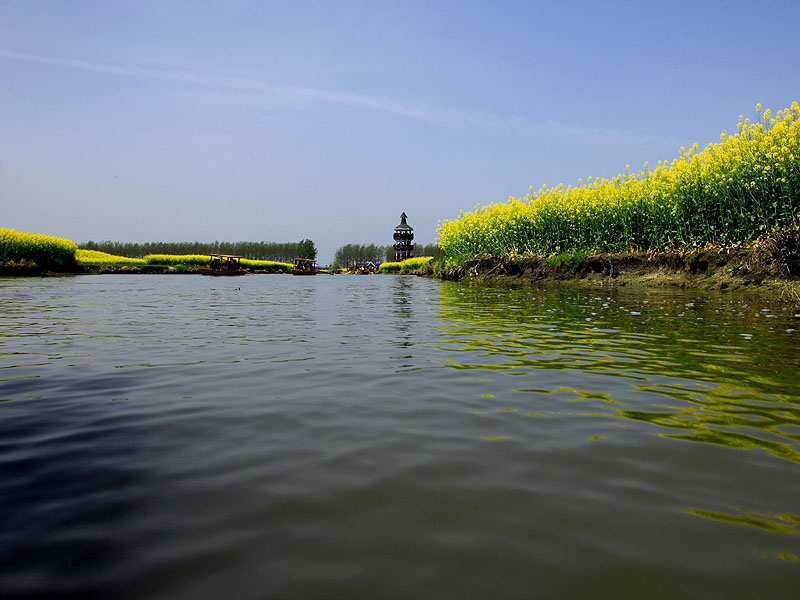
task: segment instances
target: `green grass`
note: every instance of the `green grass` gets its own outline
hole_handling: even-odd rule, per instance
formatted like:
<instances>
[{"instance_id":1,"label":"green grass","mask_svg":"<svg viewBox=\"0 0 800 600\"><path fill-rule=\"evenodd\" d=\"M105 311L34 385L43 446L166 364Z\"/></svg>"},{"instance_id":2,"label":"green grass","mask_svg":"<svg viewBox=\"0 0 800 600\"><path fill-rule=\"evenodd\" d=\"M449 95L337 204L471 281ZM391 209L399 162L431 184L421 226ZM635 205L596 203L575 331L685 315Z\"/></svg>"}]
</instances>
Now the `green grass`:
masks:
<instances>
[{"instance_id":1,"label":"green grass","mask_svg":"<svg viewBox=\"0 0 800 600\"><path fill-rule=\"evenodd\" d=\"M548 263L552 265L565 268L570 275L574 275L587 255L585 251L574 250L576 251L563 252L553 256L548 259Z\"/></svg>"}]
</instances>

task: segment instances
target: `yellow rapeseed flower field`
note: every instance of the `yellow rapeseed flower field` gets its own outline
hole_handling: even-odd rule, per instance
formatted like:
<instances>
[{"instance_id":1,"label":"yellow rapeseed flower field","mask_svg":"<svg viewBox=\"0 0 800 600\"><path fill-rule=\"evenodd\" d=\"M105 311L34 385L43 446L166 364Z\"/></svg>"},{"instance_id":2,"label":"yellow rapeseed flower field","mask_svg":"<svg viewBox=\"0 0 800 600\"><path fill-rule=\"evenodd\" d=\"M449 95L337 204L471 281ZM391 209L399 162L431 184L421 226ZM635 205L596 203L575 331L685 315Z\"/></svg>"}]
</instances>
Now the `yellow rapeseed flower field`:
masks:
<instances>
[{"instance_id":1,"label":"yellow rapeseed flower field","mask_svg":"<svg viewBox=\"0 0 800 600\"><path fill-rule=\"evenodd\" d=\"M205 266L209 261L209 254L179 255L157 254L149 254L144 257L145 264L154 265L184 265ZM241 259L241 266L254 268L260 270L289 272L293 266L292 264L274 261L245 259Z\"/></svg>"},{"instance_id":2,"label":"yellow rapeseed flower field","mask_svg":"<svg viewBox=\"0 0 800 600\"><path fill-rule=\"evenodd\" d=\"M546 186L519 199L512 197L506 202L477 207L471 212L462 212L457 219L441 222L437 230L438 244L448 258L462 258L484 253L502 255L533 253L546 255L569 251L595 252L660 250L673 245L695 247L707 244L731 244L751 241L777 228L797 223L800 216L800 108L796 102L773 116L770 110L764 111L756 122L740 118L735 136L722 133L720 141L700 151L696 143L689 149L681 148L678 158L670 162L660 162L652 171L647 162L642 172L621 174L611 179L591 179L575 187L559 185L550 189Z\"/></svg>"},{"instance_id":3,"label":"yellow rapeseed flower field","mask_svg":"<svg viewBox=\"0 0 800 600\"><path fill-rule=\"evenodd\" d=\"M70 240L58 237L17 231L12 229L0 228L0 262L22 262L26 261L47 269L60 269L74 265L77 245Z\"/></svg>"},{"instance_id":4,"label":"yellow rapeseed flower field","mask_svg":"<svg viewBox=\"0 0 800 600\"><path fill-rule=\"evenodd\" d=\"M150 254L145 256L143 260L146 264L157 265L192 265L203 266L209 262L209 254L181 255L157 254Z\"/></svg>"},{"instance_id":5,"label":"yellow rapeseed flower field","mask_svg":"<svg viewBox=\"0 0 800 600\"><path fill-rule=\"evenodd\" d=\"M418 268L423 264L431 260L433 257L414 257L398 262L384 262L379 265L378 270L379 273L395 273L406 270L414 270Z\"/></svg>"},{"instance_id":6,"label":"yellow rapeseed flower field","mask_svg":"<svg viewBox=\"0 0 800 600\"><path fill-rule=\"evenodd\" d=\"M114 255L99 251L82 249L78 249L76 255L77 261L82 264L91 266L98 265L109 265L126 264L139 265L146 264L146 260L139 258L132 258Z\"/></svg>"}]
</instances>

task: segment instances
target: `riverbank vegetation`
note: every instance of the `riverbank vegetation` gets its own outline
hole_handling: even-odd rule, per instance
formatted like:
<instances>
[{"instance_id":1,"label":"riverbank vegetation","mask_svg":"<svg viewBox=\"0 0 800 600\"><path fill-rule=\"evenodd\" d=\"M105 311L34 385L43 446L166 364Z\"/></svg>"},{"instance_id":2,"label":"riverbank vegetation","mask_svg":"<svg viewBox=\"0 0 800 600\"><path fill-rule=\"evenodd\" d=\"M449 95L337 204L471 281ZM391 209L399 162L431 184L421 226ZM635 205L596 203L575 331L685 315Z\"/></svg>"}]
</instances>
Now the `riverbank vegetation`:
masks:
<instances>
[{"instance_id":1,"label":"riverbank vegetation","mask_svg":"<svg viewBox=\"0 0 800 600\"><path fill-rule=\"evenodd\" d=\"M423 257L417 257L411 258L398 262L383 262L378 269L378 273L408 273L417 272L420 267L432 259L432 256L427 256Z\"/></svg>"},{"instance_id":2,"label":"riverbank vegetation","mask_svg":"<svg viewBox=\"0 0 800 600\"><path fill-rule=\"evenodd\" d=\"M96 250L90 250L78 248L76 252L76 261L85 266L116 265L143 265L147 263L144 258L132 258L125 256L120 256Z\"/></svg>"},{"instance_id":3,"label":"riverbank vegetation","mask_svg":"<svg viewBox=\"0 0 800 600\"><path fill-rule=\"evenodd\" d=\"M115 256L133 258L142 258L148 255L194 255L225 254L241 256L253 260L264 260L276 262L291 262L296 258L307 258L313 260L317 258L317 250L313 241L308 238L296 243L292 242L279 243L259 241L222 242L216 241L211 243L199 242L152 242L140 243L108 241L95 242L91 240L79 246L80 249L98 251Z\"/></svg>"},{"instance_id":4,"label":"riverbank vegetation","mask_svg":"<svg viewBox=\"0 0 800 600\"><path fill-rule=\"evenodd\" d=\"M0 228L0 274L21 275L37 275L48 272L72 273L81 272L194 272L208 263L210 253L226 254L223 252L215 252L190 254L154 253L137 256L121 255L95 249L80 248L73 242L67 239ZM243 258L240 264L255 273L274 273L289 272L292 266L291 262ZM304 240L297 244L287 244L293 253L292 260L295 252L302 252L308 255L316 255L316 248L311 240ZM149 246L145 244L128 246L129 253ZM229 248L237 245L216 242L209 246ZM259 243L265 248L284 246L280 244ZM106 247L117 247L115 243L107 243ZM96 247L100 244L89 243Z\"/></svg>"},{"instance_id":5,"label":"riverbank vegetation","mask_svg":"<svg viewBox=\"0 0 800 600\"><path fill-rule=\"evenodd\" d=\"M337 249L335 253L333 265L337 268L345 268L356 265L371 262L375 264L394 261L395 253L393 245L360 244L347 244ZM419 256L431 257L440 255L441 251L436 244L416 244L413 252Z\"/></svg>"},{"instance_id":6,"label":"riverbank vegetation","mask_svg":"<svg viewBox=\"0 0 800 600\"><path fill-rule=\"evenodd\" d=\"M177 255L163 254L152 254L144 257L145 264L153 266L168 266L173 267L177 266L190 267L205 267L209 261L209 254L203 254ZM240 262L241 266L253 271L266 272L289 272L293 265L287 262L262 260L256 260L244 258Z\"/></svg>"},{"instance_id":7,"label":"riverbank vegetation","mask_svg":"<svg viewBox=\"0 0 800 600\"><path fill-rule=\"evenodd\" d=\"M774 115L758 106L756 121L740 118L735 135L722 134L720 141L700 150L696 144L689 149L681 148L679 156L671 162L659 162L652 170L646 162L643 172L621 174L611 179L591 179L575 187L562 184L504 202L476 208L438 226L438 243L444 255L438 265L463 265L479 256L495 256L511 262L533 256L579 264L584 257L606 253L646 253L669 252L689 255L710 247L744 247L765 251L781 262L790 275L800 275L796 257L800 212L800 109L796 103Z\"/></svg>"},{"instance_id":8,"label":"riverbank vegetation","mask_svg":"<svg viewBox=\"0 0 800 600\"><path fill-rule=\"evenodd\" d=\"M209 254L190 254L186 255L164 254L153 254L147 255L142 258L132 258L91 250L78 249L76 253L77 262L91 272L112 272L139 271L152 272L156 271L167 272L185 272L190 273L207 265L209 261ZM267 273L276 273L287 272L291 270L292 264L283 262L262 260L242 259L240 264L252 272Z\"/></svg>"},{"instance_id":9,"label":"riverbank vegetation","mask_svg":"<svg viewBox=\"0 0 800 600\"><path fill-rule=\"evenodd\" d=\"M77 248L76 244L69 240L53 236L16 231L12 229L0 228L0 269L5 270L35 271L44 270L59 272L68 271L75 268L75 252Z\"/></svg>"}]
</instances>

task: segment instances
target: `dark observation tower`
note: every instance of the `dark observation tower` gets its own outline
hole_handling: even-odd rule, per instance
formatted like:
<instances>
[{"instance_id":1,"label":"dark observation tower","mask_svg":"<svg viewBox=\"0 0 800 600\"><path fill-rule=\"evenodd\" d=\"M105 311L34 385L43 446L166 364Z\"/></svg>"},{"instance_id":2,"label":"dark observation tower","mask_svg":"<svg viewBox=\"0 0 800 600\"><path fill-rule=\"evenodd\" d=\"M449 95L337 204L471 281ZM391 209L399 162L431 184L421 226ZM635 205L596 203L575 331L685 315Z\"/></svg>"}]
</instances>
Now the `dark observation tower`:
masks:
<instances>
[{"instance_id":1,"label":"dark observation tower","mask_svg":"<svg viewBox=\"0 0 800 600\"><path fill-rule=\"evenodd\" d=\"M414 236L412 227L406 223L407 216L404 211L401 215L401 222L394 230L394 238L395 242L393 246L395 253L395 262L399 262L413 257L413 251L414 247L413 240Z\"/></svg>"}]
</instances>

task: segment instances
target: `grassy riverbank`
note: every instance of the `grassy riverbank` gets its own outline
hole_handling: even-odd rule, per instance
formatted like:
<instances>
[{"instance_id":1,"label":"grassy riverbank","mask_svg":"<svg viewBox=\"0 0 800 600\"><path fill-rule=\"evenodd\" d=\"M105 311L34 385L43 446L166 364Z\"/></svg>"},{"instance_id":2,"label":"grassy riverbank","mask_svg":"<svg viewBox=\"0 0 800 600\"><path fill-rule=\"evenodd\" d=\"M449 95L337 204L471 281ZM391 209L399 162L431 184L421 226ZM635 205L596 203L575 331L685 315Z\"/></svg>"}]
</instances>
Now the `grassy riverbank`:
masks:
<instances>
[{"instance_id":1,"label":"grassy riverbank","mask_svg":"<svg viewBox=\"0 0 800 600\"><path fill-rule=\"evenodd\" d=\"M128 272L193 273L206 266L209 261L209 255L205 254L178 255L162 254L153 254L140 258L130 258L113 255L98 251L78 249L76 255L77 262L88 272L92 273L103 272L107 273ZM274 261L242 259L241 265L254 273L286 273L291 270L292 264Z\"/></svg>"},{"instance_id":2,"label":"grassy riverbank","mask_svg":"<svg viewBox=\"0 0 800 600\"><path fill-rule=\"evenodd\" d=\"M114 255L94 250L78 249L74 242L61 238L0 228L0 275L40 275L50 273L195 273L209 262L209 255L182 255L152 254L139 259ZM254 273L287 273L292 269L292 264L274 261L242 259L240 264Z\"/></svg>"},{"instance_id":3,"label":"grassy riverbank","mask_svg":"<svg viewBox=\"0 0 800 600\"><path fill-rule=\"evenodd\" d=\"M783 301L800 302L800 281L796 269L800 267L798 245L791 254L776 252L773 246L756 244L742 247L710 247L682 251L605 253L599 254L564 253L547 257L533 255L519 256L478 255L462 261L449 261L445 258L436 258L417 269L416 274L450 280L488 281L502 279L508 281L532 282L549 281L572 281L579 285L596 286L641 286L733 290L751 290L766 293ZM793 271L789 270L788 264L792 264ZM800 229L796 238L800 241Z\"/></svg>"},{"instance_id":4,"label":"grassy riverbank","mask_svg":"<svg viewBox=\"0 0 800 600\"><path fill-rule=\"evenodd\" d=\"M409 273L414 273L423 265L433 258L429 256L424 257L417 257L411 258L398 262L385 262L380 265L377 272L381 274L396 273L404 274Z\"/></svg>"},{"instance_id":5,"label":"grassy riverbank","mask_svg":"<svg viewBox=\"0 0 800 600\"><path fill-rule=\"evenodd\" d=\"M513 276L531 279L568 279L599 280L614 284L634 282L661 285L736 287L774 283L789 290L789 297L797 297L796 283L800 274L800 108L797 103L775 115L757 106L759 117L755 122L740 117L735 136L722 132L721 141L700 151L696 144L690 149L681 148L679 158L633 174L625 173L611 179L591 179L574 187L543 188L522 198L481 207L439 224L437 241L444 254L421 268L420 273L447 278Z\"/></svg>"}]
</instances>

